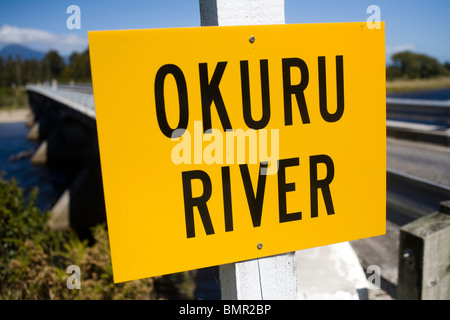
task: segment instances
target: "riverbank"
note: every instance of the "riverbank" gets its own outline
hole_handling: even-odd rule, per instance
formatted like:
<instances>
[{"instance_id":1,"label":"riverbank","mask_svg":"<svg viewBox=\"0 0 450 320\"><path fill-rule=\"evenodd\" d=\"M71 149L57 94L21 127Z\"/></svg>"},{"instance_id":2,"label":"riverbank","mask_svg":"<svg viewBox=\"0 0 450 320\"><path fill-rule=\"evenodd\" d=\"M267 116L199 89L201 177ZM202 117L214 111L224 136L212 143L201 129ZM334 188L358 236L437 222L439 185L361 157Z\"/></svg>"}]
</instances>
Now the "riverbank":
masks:
<instances>
[{"instance_id":1,"label":"riverbank","mask_svg":"<svg viewBox=\"0 0 450 320\"><path fill-rule=\"evenodd\" d=\"M28 121L31 116L31 114L30 110L27 106L26 108L14 109L8 109L4 108L0 109L0 123L9 123L20 122L24 122Z\"/></svg>"}]
</instances>

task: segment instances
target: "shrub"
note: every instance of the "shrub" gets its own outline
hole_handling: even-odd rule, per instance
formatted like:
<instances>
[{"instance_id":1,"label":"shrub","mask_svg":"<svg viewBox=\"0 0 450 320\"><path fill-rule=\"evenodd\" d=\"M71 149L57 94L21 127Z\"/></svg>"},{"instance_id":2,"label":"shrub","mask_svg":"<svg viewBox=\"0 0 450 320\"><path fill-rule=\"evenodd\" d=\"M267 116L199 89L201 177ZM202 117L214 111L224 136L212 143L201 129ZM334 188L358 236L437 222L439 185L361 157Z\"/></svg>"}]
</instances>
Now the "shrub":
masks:
<instances>
[{"instance_id":1,"label":"shrub","mask_svg":"<svg viewBox=\"0 0 450 320\"><path fill-rule=\"evenodd\" d=\"M87 241L83 241L72 231L63 232L51 230L47 224L50 212L42 212L34 205L39 190L34 189L26 202L23 192L14 179L5 182L0 175L0 236L1 240L0 257L0 299L157 299L193 299L195 287L195 272L188 272L127 282L118 284L113 283L112 269L107 229L105 224L95 226L92 231L95 242L89 247ZM76 265L80 267L81 273L81 289L68 289L66 281L70 275L66 272L68 265Z\"/></svg>"}]
</instances>

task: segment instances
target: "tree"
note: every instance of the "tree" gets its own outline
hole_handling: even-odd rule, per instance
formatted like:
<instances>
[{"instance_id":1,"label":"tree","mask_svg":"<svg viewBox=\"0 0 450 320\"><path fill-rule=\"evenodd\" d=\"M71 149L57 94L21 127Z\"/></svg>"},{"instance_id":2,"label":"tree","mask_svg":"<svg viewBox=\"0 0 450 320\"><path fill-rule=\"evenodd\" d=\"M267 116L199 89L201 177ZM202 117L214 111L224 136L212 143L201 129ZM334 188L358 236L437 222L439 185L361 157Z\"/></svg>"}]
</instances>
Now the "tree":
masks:
<instances>
[{"instance_id":1,"label":"tree","mask_svg":"<svg viewBox=\"0 0 450 320\"><path fill-rule=\"evenodd\" d=\"M399 68L398 68L394 66L387 66L386 69L386 79L389 80L393 80L401 77L400 71Z\"/></svg>"},{"instance_id":2,"label":"tree","mask_svg":"<svg viewBox=\"0 0 450 320\"><path fill-rule=\"evenodd\" d=\"M30 59L32 60L27 60L23 61L23 73L24 83L32 83L36 82L44 80L43 79L42 68L41 64L38 60L34 59Z\"/></svg>"},{"instance_id":3,"label":"tree","mask_svg":"<svg viewBox=\"0 0 450 320\"><path fill-rule=\"evenodd\" d=\"M63 58L54 50L52 50L47 53L42 62L45 76L48 80L59 77L61 74L65 66L65 64Z\"/></svg>"},{"instance_id":4,"label":"tree","mask_svg":"<svg viewBox=\"0 0 450 320\"><path fill-rule=\"evenodd\" d=\"M393 63L393 67L398 69L399 73L401 76L413 79L416 78L428 78L437 76L447 74L445 69L436 59L423 54L419 54L413 53L409 51L406 51L397 53L392 56Z\"/></svg>"},{"instance_id":5,"label":"tree","mask_svg":"<svg viewBox=\"0 0 450 320\"><path fill-rule=\"evenodd\" d=\"M445 62L443 66L444 66L444 67L450 75L450 62Z\"/></svg>"},{"instance_id":6,"label":"tree","mask_svg":"<svg viewBox=\"0 0 450 320\"><path fill-rule=\"evenodd\" d=\"M0 57L0 88L6 85L6 79L5 81L6 76L5 72L5 68L4 66L2 57Z\"/></svg>"},{"instance_id":7,"label":"tree","mask_svg":"<svg viewBox=\"0 0 450 320\"><path fill-rule=\"evenodd\" d=\"M6 86L11 86L13 83L16 84L17 77L16 76L16 72L17 68L15 59L14 61L11 56L9 56L4 65L3 72L3 76L5 83Z\"/></svg>"},{"instance_id":8,"label":"tree","mask_svg":"<svg viewBox=\"0 0 450 320\"><path fill-rule=\"evenodd\" d=\"M65 76L76 81L91 81L91 72L90 63L89 50L87 50L80 54L81 53L74 52L70 57L70 65L66 68L65 72Z\"/></svg>"}]
</instances>

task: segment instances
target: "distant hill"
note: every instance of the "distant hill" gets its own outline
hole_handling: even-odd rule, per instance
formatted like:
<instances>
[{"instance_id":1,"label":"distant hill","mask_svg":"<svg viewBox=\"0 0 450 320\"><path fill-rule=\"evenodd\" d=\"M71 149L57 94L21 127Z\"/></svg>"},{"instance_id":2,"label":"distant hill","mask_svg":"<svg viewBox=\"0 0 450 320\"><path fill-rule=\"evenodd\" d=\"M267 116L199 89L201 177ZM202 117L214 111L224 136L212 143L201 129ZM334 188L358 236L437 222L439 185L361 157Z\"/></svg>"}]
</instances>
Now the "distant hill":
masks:
<instances>
[{"instance_id":1,"label":"distant hill","mask_svg":"<svg viewBox=\"0 0 450 320\"><path fill-rule=\"evenodd\" d=\"M7 59L9 55L10 56L15 60L18 55L23 60L35 59L40 61L41 60L45 57L46 53L34 50L31 49L21 45L11 44L13 45L8 45L4 47L0 50L0 57L4 59Z\"/></svg>"}]
</instances>

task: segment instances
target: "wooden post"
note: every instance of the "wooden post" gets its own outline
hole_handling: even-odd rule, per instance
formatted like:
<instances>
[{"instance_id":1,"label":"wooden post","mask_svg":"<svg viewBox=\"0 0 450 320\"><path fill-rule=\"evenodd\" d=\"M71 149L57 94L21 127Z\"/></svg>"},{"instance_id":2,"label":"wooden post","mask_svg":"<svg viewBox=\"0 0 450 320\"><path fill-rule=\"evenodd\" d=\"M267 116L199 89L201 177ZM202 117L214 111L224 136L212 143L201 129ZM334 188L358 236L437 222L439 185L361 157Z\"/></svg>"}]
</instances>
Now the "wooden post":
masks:
<instances>
[{"instance_id":1,"label":"wooden post","mask_svg":"<svg viewBox=\"0 0 450 320\"><path fill-rule=\"evenodd\" d=\"M399 263L398 274L397 299L418 300L436 299L445 300L450 300L450 201L442 202L439 211L418 219L408 224L401 228L400 233Z\"/></svg>"},{"instance_id":2,"label":"wooden post","mask_svg":"<svg viewBox=\"0 0 450 320\"><path fill-rule=\"evenodd\" d=\"M297 288L296 275L295 252L285 254L240 262L220 266L220 278L222 299L233 300L237 299L242 300L250 299L255 300L269 299L276 300L292 300L297 298ZM284 5L284 0L200 0L201 26L257 25L264 24L285 24Z\"/></svg>"}]
</instances>

